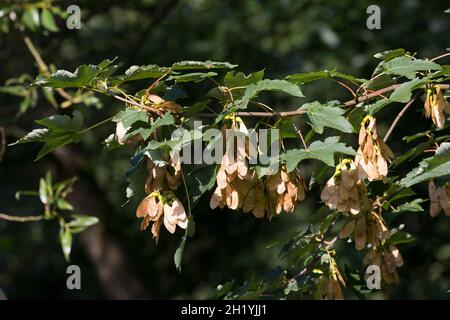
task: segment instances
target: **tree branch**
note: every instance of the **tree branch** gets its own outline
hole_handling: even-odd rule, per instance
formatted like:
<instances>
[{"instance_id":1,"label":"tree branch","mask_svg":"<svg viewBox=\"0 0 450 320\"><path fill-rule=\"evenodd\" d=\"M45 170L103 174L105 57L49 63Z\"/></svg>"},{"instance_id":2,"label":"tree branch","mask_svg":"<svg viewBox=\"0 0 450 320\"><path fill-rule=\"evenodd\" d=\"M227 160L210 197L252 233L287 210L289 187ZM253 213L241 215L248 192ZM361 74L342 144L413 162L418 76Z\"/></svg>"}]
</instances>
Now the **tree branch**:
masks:
<instances>
[{"instance_id":1,"label":"tree branch","mask_svg":"<svg viewBox=\"0 0 450 320\"><path fill-rule=\"evenodd\" d=\"M410 100L398 114L391 125L386 134L384 137L383 141L385 142L388 140L394 129L402 117L419 96L420 92L416 92L412 99Z\"/></svg>"},{"instance_id":2,"label":"tree branch","mask_svg":"<svg viewBox=\"0 0 450 320\"><path fill-rule=\"evenodd\" d=\"M40 73L49 74L49 69L47 65L44 61L34 45L31 40L28 36L25 36L24 39L25 44L35 60L38 66ZM55 89L63 98L69 101L73 101L73 97L63 89L59 88Z\"/></svg>"},{"instance_id":3,"label":"tree branch","mask_svg":"<svg viewBox=\"0 0 450 320\"><path fill-rule=\"evenodd\" d=\"M292 110L294 111L274 112L235 112L235 115L241 117L280 117L278 118L291 117L301 115L306 112L303 110ZM400 87L400 84L395 84L390 86L371 93L345 102L342 104L346 107L350 107L355 105L361 102L364 102L380 96L385 93L393 91L399 87ZM210 113L196 113L195 116L202 117L216 117L217 115ZM437 85L443 89L449 89L450 85L442 84Z\"/></svg>"},{"instance_id":4,"label":"tree branch","mask_svg":"<svg viewBox=\"0 0 450 320\"><path fill-rule=\"evenodd\" d=\"M45 219L44 215L30 216L17 216L9 215L4 213L0 213L0 219L9 221L14 222L29 222L40 221Z\"/></svg>"}]
</instances>

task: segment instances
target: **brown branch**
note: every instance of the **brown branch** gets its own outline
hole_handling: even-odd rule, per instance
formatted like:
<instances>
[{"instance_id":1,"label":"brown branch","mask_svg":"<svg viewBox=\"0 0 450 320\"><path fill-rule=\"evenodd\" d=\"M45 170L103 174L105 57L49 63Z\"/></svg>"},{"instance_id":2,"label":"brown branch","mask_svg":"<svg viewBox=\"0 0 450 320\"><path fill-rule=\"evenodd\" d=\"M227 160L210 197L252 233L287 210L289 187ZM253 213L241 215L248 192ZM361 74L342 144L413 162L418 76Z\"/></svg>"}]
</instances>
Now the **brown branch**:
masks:
<instances>
[{"instance_id":1,"label":"brown branch","mask_svg":"<svg viewBox=\"0 0 450 320\"><path fill-rule=\"evenodd\" d=\"M44 215L30 216L14 216L3 213L0 213L0 219L13 222L29 222L40 221L44 219L45 219Z\"/></svg>"},{"instance_id":2,"label":"brown branch","mask_svg":"<svg viewBox=\"0 0 450 320\"><path fill-rule=\"evenodd\" d=\"M47 65L44 61L36 48L29 37L25 35L24 40L25 44L35 60L38 66L39 72L48 75L51 74ZM59 88L56 89L56 93L57 92L65 99L69 101L73 101L73 97L63 89Z\"/></svg>"},{"instance_id":3,"label":"brown branch","mask_svg":"<svg viewBox=\"0 0 450 320\"><path fill-rule=\"evenodd\" d=\"M235 112L236 116L243 117L280 117L280 118L297 116L305 113L305 110L292 110L294 111L272 112L253 112L241 111ZM377 97L384 93L392 91L398 88L401 84L396 84L379 90L367 95L361 97L357 99L353 99L345 102L342 104L347 107L353 106L361 102L367 101ZM195 116L202 117L216 117L216 114L206 113L196 113Z\"/></svg>"},{"instance_id":4,"label":"brown branch","mask_svg":"<svg viewBox=\"0 0 450 320\"><path fill-rule=\"evenodd\" d=\"M309 151L306 143L302 133L301 128L296 126L294 122L294 127L297 133L301 139L301 140L306 151Z\"/></svg>"},{"instance_id":5,"label":"brown branch","mask_svg":"<svg viewBox=\"0 0 450 320\"><path fill-rule=\"evenodd\" d=\"M391 125L386 134L384 137L383 141L385 142L388 140L394 129L402 117L419 96L419 92L416 92L416 93L413 97L404 107L398 114Z\"/></svg>"}]
</instances>

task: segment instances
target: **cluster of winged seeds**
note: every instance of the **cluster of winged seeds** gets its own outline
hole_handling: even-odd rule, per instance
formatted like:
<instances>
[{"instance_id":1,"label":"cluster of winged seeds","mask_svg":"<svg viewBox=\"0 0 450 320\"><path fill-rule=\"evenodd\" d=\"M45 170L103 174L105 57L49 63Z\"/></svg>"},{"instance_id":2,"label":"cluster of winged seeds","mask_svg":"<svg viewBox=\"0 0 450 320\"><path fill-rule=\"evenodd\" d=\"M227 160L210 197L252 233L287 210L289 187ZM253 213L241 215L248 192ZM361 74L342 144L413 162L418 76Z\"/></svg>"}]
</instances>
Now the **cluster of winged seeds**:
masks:
<instances>
[{"instance_id":1,"label":"cluster of winged seeds","mask_svg":"<svg viewBox=\"0 0 450 320\"><path fill-rule=\"evenodd\" d=\"M358 169L358 176L361 180L367 178L369 181L378 180L386 181L388 169L388 163L394 158L394 154L390 149L383 141L377 131L376 120L373 116L369 115L362 120L361 127L359 134L359 146L355 160L355 164Z\"/></svg>"},{"instance_id":2,"label":"cluster of winged seeds","mask_svg":"<svg viewBox=\"0 0 450 320\"><path fill-rule=\"evenodd\" d=\"M399 277L396 268L403 266L403 259L401 254L396 246L392 244L388 244L390 245L379 248L371 248L365 256L363 260L364 265L375 265L379 267L381 272L382 277L385 282L389 284L395 283L399 283ZM365 273L366 281L369 274Z\"/></svg>"},{"instance_id":3,"label":"cluster of winged seeds","mask_svg":"<svg viewBox=\"0 0 450 320\"><path fill-rule=\"evenodd\" d=\"M388 164L394 157L393 153L378 135L375 118L369 115L362 120L359 136L359 147L354 160L344 159L336 168L335 174L328 181L322 191L321 198L329 207L346 215L351 214L350 220L344 225L339 234L339 238L347 238L353 234L356 250L362 250L368 246L369 250L364 259L364 265L374 264L379 266L386 284L398 281L397 267L401 266L403 262L400 253L397 248L386 241L390 236L389 230L380 212L375 212L372 204L367 196L367 191L363 182L366 178L370 181L377 180L386 181L388 170Z\"/></svg>"},{"instance_id":4,"label":"cluster of winged seeds","mask_svg":"<svg viewBox=\"0 0 450 320\"><path fill-rule=\"evenodd\" d=\"M141 223L141 230L146 230L152 221L153 223L151 229L154 238L158 241L161 225L163 224L170 233L174 233L177 225L182 229L186 229L188 224L188 217L183 206L181 201L176 197L172 191L177 189L182 184L181 175L181 163L179 158L174 158L167 164L158 165L148 158L146 165L147 165L148 175L145 182L145 191L147 195L140 203L136 211L136 216L143 219ZM148 107L149 116L161 116L167 112L176 115L181 111L181 107L173 101L167 101L156 95L146 92L141 99L141 105ZM125 127L124 122L118 122L116 128L116 133L115 138L119 144L132 143L137 143L143 140L140 135L130 136L127 132L130 128Z\"/></svg>"},{"instance_id":5,"label":"cluster of winged seeds","mask_svg":"<svg viewBox=\"0 0 450 320\"><path fill-rule=\"evenodd\" d=\"M359 213L346 223L339 233L339 238L347 238L354 232L355 243L355 247L357 250L361 250L365 248L367 244L370 244L370 248L377 248L385 239L389 238L389 230L382 216L374 211L370 210L367 214L364 212Z\"/></svg>"},{"instance_id":6,"label":"cluster of winged seeds","mask_svg":"<svg viewBox=\"0 0 450 320\"><path fill-rule=\"evenodd\" d=\"M210 204L211 209L227 207L234 210L241 209L245 212L252 212L256 218L262 218L265 216L270 219L280 214L283 209L289 213L294 212L296 202L304 200L306 187L300 175L295 172L288 173L283 165L275 174L258 177L255 169L249 167L248 144L230 140L239 136L239 132L231 137L226 136L226 151L221 161L221 165L216 175L217 186L211 197ZM246 131L245 127L243 123L239 123L235 130L242 132Z\"/></svg>"},{"instance_id":7,"label":"cluster of winged seeds","mask_svg":"<svg viewBox=\"0 0 450 320\"><path fill-rule=\"evenodd\" d=\"M445 113L450 114L450 104L445 98L439 86L434 86L428 89L427 88L427 93L424 106L425 110L425 115L427 118L431 118L433 122L438 129L442 129L444 127L445 119Z\"/></svg>"},{"instance_id":8,"label":"cluster of winged seeds","mask_svg":"<svg viewBox=\"0 0 450 320\"><path fill-rule=\"evenodd\" d=\"M145 192L149 195L142 200L137 209L136 214L137 218L143 218L141 225L141 230L145 230L149 226L150 222L154 222L151 229L154 238L158 241L160 230L162 223L170 233L174 233L177 225L183 229L187 229L188 219L185 210L180 200L176 198L172 191L178 188L181 183L181 167L180 163L172 163L170 167L173 171L171 175L168 165L159 166L149 159L147 162L148 175L145 184Z\"/></svg>"},{"instance_id":9,"label":"cluster of winged seeds","mask_svg":"<svg viewBox=\"0 0 450 320\"><path fill-rule=\"evenodd\" d=\"M151 94L147 92L143 96L141 100L142 104L148 107L150 112L151 111L155 113L160 116L164 115L166 112L170 112L172 114L178 114L182 111L182 107L178 104L173 101L167 101L157 95Z\"/></svg>"},{"instance_id":10,"label":"cluster of winged seeds","mask_svg":"<svg viewBox=\"0 0 450 320\"><path fill-rule=\"evenodd\" d=\"M336 210L342 213L346 213L350 212L354 215L358 214L361 210L361 200L366 198L366 195L364 185L359 181L356 165L351 159L344 159L336 168L334 175L328 180L321 193L321 200L328 205L331 209Z\"/></svg>"},{"instance_id":11,"label":"cluster of winged seeds","mask_svg":"<svg viewBox=\"0 0 450 320\"><path fill-rule=\"evenodd\" d=\"M329 259L330 266L329 271L327 276L323 276L318 279L317 283L315 296L319 299L336 300L343 300L344 298L342 290L340 285L346 287L346 284L344 280L337 267L337 265L334 259Z\"/></svg>"},{"instance_id":12,"label":"cluster of winged seeds","mask_svg":"<svg viewBox=\"0 0 450 320\"><path fill-rule=\"evenodd\" d=\"M430 213L431 217L437 216L443 210L447 216L450 216L450 188L447 184L440 186L436 186L433 180L430 180L428 188L429 192L430 204Z\"/></svg>"}]
</instances>

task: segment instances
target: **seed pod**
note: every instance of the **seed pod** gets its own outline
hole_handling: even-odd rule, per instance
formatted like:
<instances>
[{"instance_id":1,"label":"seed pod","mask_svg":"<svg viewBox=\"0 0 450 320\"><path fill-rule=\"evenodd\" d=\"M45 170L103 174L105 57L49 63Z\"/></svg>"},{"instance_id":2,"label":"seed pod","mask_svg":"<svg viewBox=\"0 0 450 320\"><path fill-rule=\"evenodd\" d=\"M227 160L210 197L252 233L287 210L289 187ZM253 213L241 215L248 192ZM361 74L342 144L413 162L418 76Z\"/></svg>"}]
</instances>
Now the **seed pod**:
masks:
<instances>
[{"instance_id":1,"label":"seed pod","mask_svg":"<svg viewBox=\"0 0 450 320\"><path fill-rule=\"evenodd\" d=\"M393 245L389 245L389 247L385 247L377 249L372 248L368 251L363 260L364 265L376 265L380 267L382 277L384 281L389 284L394 283L398 283L399 277L396 268L401 266L403 264L403 260L400 253L397 248ZM367 273L365 277L367 280Z\"/></svg>"},{"instance_id":2,"label":"seed pod","mask_svg":"<svg viewBox=\"0 0 450 320\"><path fill-rule=\"evenodd\" d=\"M342 239L349 237L353 232L355 228L355 219L351 219L351 220L347 222L341 230L339 234L339 237Z\"/></svg>"},{"instance_id":3,"label":"seed pod","mask_svg":"<svg viewBox=\"0 0 450 320\"><path fill-rule=\"evenodd\" d=\"M355 163L358 168L358 176L361 180L366 178L370 181L377 180L381 180L385 181L388 171L388 163L392 160L394 156L392 152L389 148L378 135L375 118L369 115L365 117L361 124L361 127L359 137L359 147L355 159Z\"/></svg>"},{"instance_id":4,"label":"seed pod","mask_svg":"<svg viewBox=\"0 0 450 320\"><path fill-rule=\"evenodd\" d=\"M445 212L446 215L450 216L450 192L449 188L446 184L442 186L437 187L432 179L431 181L430 179L428 187L430 202L430 216L435 217L439 214L441 210Z\"/></svg>"},{"instance_id":5,"label":"seed pod","mask_svg":"<svg viewBox=\"0 0 450 320\"><path fill-rule=\"evenodd\" d=\"M357 219L355 225L355 246L357 250L361 250L365 248L366 244L367 237L366 236L367 229L366 224L366 219L364 215L360 215Z\"/></svg>"},{"instance_id":6,"label":"seed pod","mask_svg":"<svg viewBox=\"0 0 450 320\"><path fill-rule=\"evenodd\" d=\"M363 187L358 180L355 164L351 160L345 159L336 168L335 174L327 182L321 193L321 200L329 207L343 213L350 213L355 215L360 212L360 202L361 200L360 191Z\"/></svg>"},{"instance_id":7,"label":"seed pod","mask_svg":"<svg viewBox=\"0 0 450 320\"><path fill-rule=\"evenodd\" d=\"M445 117L444 112L450 115L450 105L445 99L439 86L434 86L428 89L424 107L425 111L425 115L427 118L431 118L433 122L438 129L443 129L445 122Z\"/></svg>"},{"instance_id":8,"label":"seed pod","mask_svg":"<svg viewBox=\"0 0 450 320\"><path fill-rule=\"evenodd\" d=\"M172 206L166 203L164 205L164 224L166 228L170 233L174 234L177 224L181 229L186 229L188 224L188 219L184 208L181 202L177 198L172 202Z\"/></svg>"}]
</instances>

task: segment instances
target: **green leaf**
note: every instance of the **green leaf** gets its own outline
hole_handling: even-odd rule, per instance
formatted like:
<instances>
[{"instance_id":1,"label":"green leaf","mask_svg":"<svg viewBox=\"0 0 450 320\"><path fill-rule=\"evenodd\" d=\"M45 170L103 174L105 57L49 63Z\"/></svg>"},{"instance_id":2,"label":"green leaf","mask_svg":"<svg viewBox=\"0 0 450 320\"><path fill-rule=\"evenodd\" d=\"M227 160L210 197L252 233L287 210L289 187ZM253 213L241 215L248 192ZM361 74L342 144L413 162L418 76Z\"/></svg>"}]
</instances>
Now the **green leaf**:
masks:
<instances>
[{"instance_id":1,"label":"green leaf","mask_svg":"<svg viewBox=\"0 0 450 320\"><path fill-rule=\"evenodd\" d=\"M121 85L126 82L139 80L151 78L156 79L170 72L170 68L166 68L155 65L145 65L143 66L133 66L126 70L124 75L118 76L111 79L111 84L115 86Z\"/></svg>"},{"instance_id":2,"label":"green leaf","mask_svg":"<svg viewBox=\"0 0 450 320\"><path fill-rule=\"evenodd\" d=\"M38 28L40 24L39 13L37 9L36 8L32 8L32 9L25 10L25 11L22 16L21 21L25 27L32 31L37 31Z\"/></svg>"},{"instance_id":3,"label":"green leaf","mask_svg":"<svg viewBox=\"0 0 450 320\"><path fill-rule=\"evenodd\" d=\"M317 101L305 104L299 110L306 110L306 115L308 119L308 122L317 133L322 134L324 127L330 127L346 133L350 133L354 132L354 129L350 122L344 117L342 116L345 112L344 110L338 107L336 103L330 102L323 104L322 104Z\"/></svg>"},{"instance_id":4,"label":"green leaf","mask_svg":"<svg viewBox=\"0 0 450 320\"><path fill-rule=\"evenodd\" d=\"M364 108L360 107L355 107L349 112L347 116L347 120L349 121L353 128L354 133L355 132L359 132L363 118L366 116L366 111Z\"/></svg>"},{"instance_id":5,"label":"green leaf","mask_svg":"<svg viewBox=\"0 0 450 320\"><path fill-rule=\"evenodd\" d=\"M161 117L156 119L155 122L150 126L152 127L139 128L133 131L128 132L125 137L126 138L133 135L140 134L145 141L153 132L154 132L161 127L171 125L175 123L175 121L172 115L168 112Z\"/></svg>"},{"instance_id":6,"label":"green leaf","mask_svg":"<svg viewBox=\"0 0 450 320\"><path fill-rule=\"evenodd\" d=\"M398 206L393 212L397 213L412 212L423 212L424 210L421 205L426 200L418 198L420 199L414 199L413 201L409 202L403 204Z\"/></svg>"},{"instance_id":7,"label":"green leaf","mask_svg":"<svg viewBox=\"0 0 450 320\"><path fill-rule=\"evenodd\" d=\"M58 109L59 106L57 102L55 97L54 90L51 88L42 88L42 91L47 101L56 109Z\"/></svg>"},{"instance_id":8,"label":"green leaf","mask_svg":"<svg viewBox=\"0 0 450 320\"><path fill-rule=\"evenodd\" d=\"M389 50L379 53L375 54L374 57L381 60L388 61L399 56L403 56L406 52L403 48L399 48L397 49Z\"/></svg>"},{"instance_id":9,"label":"green leaf","mask_svg":"<svg viewBox=\"0 0 450 320\"><path fill-rule=\"evenodd\" d=\"M296 129L295 124L292 118L283 118L278 121L275 126L280 130L280 137L281 139L290 138L298 139L299 135Z\"/></svg>"},{"instance_id":10,"label":"green leaf","mask_svg":"<svg viewBox=\"0 0 450 320\"><path fill-rule=\"evenodd\" d=\"M39 124L46 126L48 129L35 129L19 140L12 144L13 145L37 141L44 142L45 144L41 150L40 150L36 159L37 160L56 149L70 143L81 141L82 132L83 118L80 112L74 110L72 119L66 115L55 115L48 118L35 121Z\"/></svg>"},{"instance_id":11,"label":"green leaf","mask_svg":"<svg viewBox=\"0 0 450 320\"><path fill-rule=\"evenodd\" d=\"M184 251L186 243L187 237L187 229L186 231L182 238L179 246L175 252L174 255L174 263L176 268L178 272L181 272L181 264L182 258Z\"/></svg>"},{"instance_id":12,"label":"green leaf","mask_svg":"<svg viewBox=\"0 0 450 320\"><path fill-rule=\"evenodd\" d=\"M53 187L54 192L54 196L55 198L66 197L72 190L73 186L77 180L77 179L78 178L75 177L68 179L55 183Z\"/></svg>"},{"instance_id":13,"label":"green leaf","mask_svg":"<svg viewBox=\"0 0 450 320\"><path fill-rule=\"evenodd\" d=\"M149 122L148 114L144 111L133 108L125 108L127 109L123 110L116 114L112 120L114 122L122 122L122 123L126 129L130 128L132 125L139 121L141 121L147 123Z\"/></svg>"},{"instance_id":14,"label":"green leaf","mask_svg":"<svg viewBox=\"0 0 450 320\"><path fill-rule=\"evenodd\" d=\"M400 87L396 88L390 96L389 99L395 102L398 102L405 103L411 100L412 95L412 91L422 86L429 81L425 79L423 79L416 78L412 80L401 84Z\"/></svg>"},{"instance_id":15,"label":"green leaf","mask_svg":"<svg viewBox=\"0 0 450 320\"><path fill-rule=\"evenodd\" d=\"M227 62L217 62L209 61L210 60L202 62L203 61L185 61L177 62L172 65L172 69L175 70L182 70L203 69L220 69L224 68L231 69L237 67L237 65L234 65Z\"/></svg>"},{"instance_id":16,"label":"green leaf","mask_svg":"<svg viewBox=\"0 0 450 320\"><path fill-rule=\"evenodd\" d=\"M399 230L401 231L394 231L394 233L390 236L389 241L389 243L391 243L395 245L409 243L414 241L415 239L409 233Z\"/></svg>"},{"instance_id":17,"label":"green leaf","mask_svg":"<svg viewBox=\"0 0 450 320\"><path fill-rule=\"evenodd\" d=\"M25 97L27 95L28 91L23 86L19 85L12 85L10 86L1 86L0 89L0 93L3 93L21 97Z\"/></svg>"},{"instance_id":18,"label":"green leaf","mask_svg":"<svg viewBox=\"0 0 450 320\"><path fill-rule=\"evenodd\" d=\"M68 223L72 233L75 233L83 231L87 228L98 223L99 221L98 217L83 215L72 215L73 220Z\"/></svg>"},{"instance_id":19,"label":"green leaf","mask_svg":"<svg viewBox=\"0 0 450 320\"><path fill-rule=\"evenodd\" d=\"M366 79L357 78L353 76L349 75L333 70L321 70L323 71L318 71L303 73L299 73L290 75L286 77L286 80L293 83L303 84L322 79L339 78L355 82L360 83L367 81Z\"/></svg>"},{"instance_id":20,"label":"green leaf","mask_svg":"<svg viewBox=\"0 0 450 320\"><path fill-rule=\"evenodd\" d=\"M190 73L179 75L174 75L169 77L168 80L174 80L179 83L189 82L193 82L197 83L211 77L217 76L217 72L209 72L205 73L198 72L194 73Z\"/></svg>"},{"instance_id":21,"label":"green leaf","mask_svg":"<svg viewBox=\"0 0 450 320\"><path fill-rule=\"evenodd\" d=\"M314 141L309 147L307 152L305 149L295 149L289 150L282 154L280 158L286 162L287 171L289 172L293 170L297 167L298 163L305 159L315 159L321 161L330 166L335 167L334 158L335 153L339 153L351 155L355 155L355 151L350 147L347 146L343 143L339 142L340 137L329 137L322 141Z\"/></svg>"},{"instance_id":22,"label":"green leaf","mask_svg":"<svg viewBox=\"0 0 450 320\"><path fill-rule=\"evenodd\" d=\"M52 13L47 9L43 9L41 13L41 18L42 26L46 29L53 32L58 32L59 30L56 24Z\"/></svg>"},{"instance_id":23,"label":"green leaf","mask_svg":"<svg viewBox=\"0 0 450 320\"><path fill-rule=\"evenodd\" d=\"M68 263L70 260L70 256L72 245L72 235L69 227L65 224L61 224L60 229L59 235L60 241L65 259Z\"/></svg>"},{"instance_id":24,"label":"green leaf","mask_svg":"<svg viewBox=\"0 0 450 320\"><path fill-rule=\"evenodd\" d=\"M80 88L88 85L97 77L108 70L107 68L112 64L114 60L106 59L98 65L82 65L77 68L74 73L64 70L58 70L54 73L49 76L43 75L39 75L36 79L35 84L40 86L58 88Z\"/></svg>"},{"instance_id":25,"label":"green leaf","mask_svg":"<svg viewBox=\"0 0 450 320\"><path fill-rule=\"evenodd\" d=\"M46 181L44 178L40 178L39 187L39 196L40 200L44 205L48 203L49 199L48 189Z\"/></svg>"},{"instance_id":26,"label":"green leaf","mask_svg":"<svg viewBox=\"0 0 450 320\"><path fill-rule=\"evenodd\" d=\"M243 109L247 108L247 106L251 99L255 98L260 92L265 91L280 91L291 95L297 97L304 97L303 93L298 86L287 81L283 80L275 80L265 79L249 85L246 89L242 98L237 108L239 109Z\"/></svg>"},{"instance_id":27,"label":"green leaf","mask_svg":"<svg viewBox=\"0 0 450 320\"><path fill-rule=\"evenodd\" d=\"M429 148L433 143L433 139L430 139L425 142L423 142L414 147L409 149L400 156L395 158L393 162L392 163L392 168L396 168L405 161L411 158L412 159L418 156L423 155L425 150Z\"/></svg>"},{"instance_id":28,"label":"green leaf","mask_svg":"<svg viewBox=\"0 0 450 320\"><path fill-rule=\"evenodd\" d=\"M431 61L417 59L413 60L410 56L401 56L393 59L383 64L383 69L384 67L386 73L397 75L404 76L410 79L415 79L417 71L436 70L442 71L442 67L438 64Z\"/></svg>"},{"instance_id":29,"label":"green leaf","mask_svg":"<svg viewBox=\"0 0 450 320\"><path fill-rule=\"evenodd\" d=\"M260 70L260 71L246 75L244 73L240 72L231 71L226 74L224 80L225 84L228 88L243 87L262 80L264 76L264 70Z\"/></svg>"},{"instance_id":30,"label":"green leaf","mask_svg":"<svg viewBox=\"0 0 450 320\"><path fill-rule=\"evenodd\" d=\"M141 165L142 166L138 166L135 170L132 170L131 174L127 177L127 181L129 184L126 189L126 197L129 199L134 196L138 198L139 199L143 199L146 195L144 188L148 173L148 171L146 167Z\"/></svg>"},{"instance_id":31,"label":"green leaf","mask_svg":"<svg viewBox=\"0 0 450 320\"><path fill-rule=\"evenodd\" d=\"M377 100L376 102L366 106L364 108L366 111L367 112L373 115L374 114L378 112L388 105L394 102L393 100L387 99Z\"/></svg>"},{"instance_id":32,"label":"green leaf","mask_svg":"<svg viewBox=\"0 0 450 320\"><path fill-rule=\"evenodd\" d=\"M436 178L450 176L450 142L445 142L440 145L440 147L436 150L436 154L432 157L426 159L421 162L418 167L409 172L405 178L400 182L404 186L409 187L418 183Z\"/></svg>"},{"instance_id":33,"label":"green leaf","mask_svg":"<svg viewBox=\"0 0 450 320\"><path fill-rule=\"evenodd\" d=\"M184 107L182 112L183 114L196 113L201 111L207 108L208 101L200 101L202 102L198 102L193 105L188 107Z\"/></svg>"},{"instance_id":34,"label":"green leaf","mask_svg":"<svg viewBox=\"0 0 450 320\"><path fill-rule=\"evenodd\" d=\"M203 166L196 166L186 177L186 181L188 188L190 196L192 199L192 205L195 206L198 202L203 194L214 187L216 180L216 173L217 165L205 165Z\"/></svg>"},{"instance_id":35,"label":"green leaf","mask_svg":"<svg viewBox=\"0 0 450 320\"><path fill-rule=\"evenodd\" d=\"M60 198L55 201L56 203L57 208L61 210L66 210L73 211L74 209L72 205L67 201L64 199Z\"/></svg>"},{"instance_id":36,"label":"green leaf","mask_svg":"<svg viewBox=\"0 0 450 320\"><path fill-rule=\"evenodd\" d=\"M182 258L184 251L186 243L188 237L190 237L194 236L195 232L195 222L193 217L190 213L189 218L189 222L184 234L182 238L179 246L176 251L174 255L174 263L176 268L178 272L181 272L181 266Z\"/></svg>"}]
</instances>

